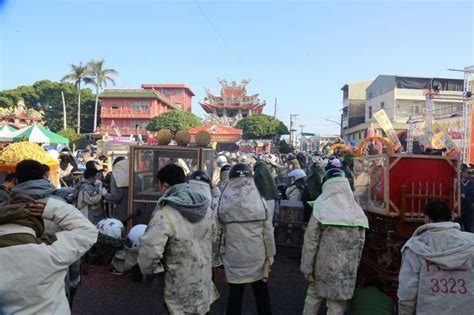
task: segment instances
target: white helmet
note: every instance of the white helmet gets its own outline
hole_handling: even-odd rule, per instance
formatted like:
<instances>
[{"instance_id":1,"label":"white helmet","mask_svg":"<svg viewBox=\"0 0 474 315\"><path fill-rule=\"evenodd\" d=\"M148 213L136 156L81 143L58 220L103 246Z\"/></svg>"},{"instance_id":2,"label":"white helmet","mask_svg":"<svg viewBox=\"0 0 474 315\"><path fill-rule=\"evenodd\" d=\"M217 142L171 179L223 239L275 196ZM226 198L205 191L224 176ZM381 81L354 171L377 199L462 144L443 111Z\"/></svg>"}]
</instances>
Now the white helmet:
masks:
<instances>
[{"instance_id":1,"label":"white helmet","mask_svg":"<svg viewBox=\"0 0 474 315\"><path fill-rule=\"evenodd\" d=\"M125 244L134 249L136 249L140 246L139 237L143 235L144 234L147 227L147 225L143 224L139 224L132 227L127 236L127 241L126 239Z\"/></svg>"},{"instance_id":2,"label":"white helmet","mask_svg":"<svg viewBox=\"0 0 474 315\"><path fill-rule=\"evenodd\" d=\"M228 163L227 158L227 157L223 155L219 155L216 161L216 162L219 167L221 167L226 164Z\"/></svg>"},{"instance_id":3,"label":"white helmet","mask_svg":"<svg viewBox=\"0 0 474 315\"><path fill-rule=\"evenodd\" d=\"M289 179L290 185L294 183L294 182L298 180L306 177L306 176L305 172L301 169L295 169L288 173L288 177Z\"/></svg>"},{"instance_id":4,"label":"white helmet","mask_svg":"<svg viewBox=\"0 0 474 315\"><path fill-rule=\"evenodd\" d=\"M124 231L124 226L121 221L111 218L107 218L98 222L96 226L99 231L100 234L110 237L118 239L122 239Z\"/></svg>"}]
</instances>

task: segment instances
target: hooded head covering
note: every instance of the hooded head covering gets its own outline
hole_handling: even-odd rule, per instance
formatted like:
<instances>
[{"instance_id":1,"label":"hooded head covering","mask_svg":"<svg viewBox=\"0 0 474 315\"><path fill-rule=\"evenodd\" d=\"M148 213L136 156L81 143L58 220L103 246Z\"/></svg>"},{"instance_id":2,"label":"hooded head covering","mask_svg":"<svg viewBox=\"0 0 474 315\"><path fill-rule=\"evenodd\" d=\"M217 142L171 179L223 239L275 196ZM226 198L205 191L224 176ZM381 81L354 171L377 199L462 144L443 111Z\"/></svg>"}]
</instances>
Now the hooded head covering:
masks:
<instances>
[{"instance_id":1,"label":"hooded head covering","mask_svg":"<svg viewBox=\"0 0 474 315\"><path fill-rule=\"evenodd\" d=\"M368 228L368 220L362 209L356 201L347 179L340 177L329 179L323 184L321 195L315 201L313 209L313 215L322 225L329 225L355 227L361 227Z\"/></svg>"},{"instance_id":2,"label":"hooded head covering","mask_svg":"<svg viewBox=\"0 0 474 315\"><path fill-rule=\"evenodd\" d=\"M167 205L178 211L188 220L193 223L201 221L206 214L211 201L199 193L192 192L186 183L174 185L168 188L162 197L158 200L158 204L161 208Z\"/></svg>"},{"instance_id":3,"label":"hooded head covering","mask_svg":"<svg viewBox=\"0 0 474 315\"><path fill-rule=\"evenodd\" d=\"M266 209L262 199L256 186L253 177L238 177L234 178L230 178L220 198L218 210L218 218L221 223L241 223L259 221L264 221L267 217Z\"/></svg>"},{"instance_id":4,"label":"hooded head covering","mask_svg":"<svg viewBox=\"0 0 474 315\"><path fill-rule=\"evenodd\" d=\"M230 170L231 168L230 164L225 164L220 170L219 183L218 185L220 190L223 191L228 182Z\"/></svg>"},{"instance_id":5,"label":"hooded head covering","mask_svg":"<svg viewBox=\"0 0 474 315\"><path fill-rule=\"evenodd\" d=\"M202 180L191 179L187 182L189 187L192 192L200 194L204 196L209 200L212 200L212 197L210 185Z\"/></svg>"},{"instance_id":6,"label":"hooded head covering","mask_svg":"<svg viewBox=\"0 0 474 315\"><path fill-rule=\"evenodd\" d=\"M402 248L402 253L406 248L410 248L413 252L427 260L428 260L445 269L454 269L462 267L470 259L474 256L474 238L473 234L460 231L460 224L452 222L440 222L423 225L416 229L413 235Z\"/></svg>"},{"instance_id":7,"label":"hooded head covering","mask_svg":"<svg viewBox=\"0 0 474 315\"><path fill-rule=\"evenodd\" d=\"M113 167L113 174L116 184L118 188L128 187L129 185L129 160L125 159L120 160L117 162L118 157L114 162Z\"/></svg>"},{"instance_id":8,"label":"hooded head covering","mask_svg":"<svg viewBox=\"0 0 474 315\"><path fill-rule=\"evenodd\" d=\"M44 198L52 194L55 189L53 188L52 183L45 179L39 179L37 180L32 180L21 183L17 185L13 188L11 192L11 196L13 197L17 195L22 194L32 197L34 199L39 199Z\"/></svg>"}]
</instances>

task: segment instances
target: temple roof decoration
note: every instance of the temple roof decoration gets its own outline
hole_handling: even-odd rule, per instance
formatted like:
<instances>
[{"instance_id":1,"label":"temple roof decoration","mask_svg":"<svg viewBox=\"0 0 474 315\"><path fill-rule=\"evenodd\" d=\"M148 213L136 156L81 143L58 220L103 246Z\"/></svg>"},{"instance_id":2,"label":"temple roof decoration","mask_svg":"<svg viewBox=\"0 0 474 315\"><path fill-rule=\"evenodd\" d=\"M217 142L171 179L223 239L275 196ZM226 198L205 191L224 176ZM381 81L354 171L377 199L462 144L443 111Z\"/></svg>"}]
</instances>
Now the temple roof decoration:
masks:
<instances>
[{"instance_id":1,"label":"temple roof decoration","mask_svg":"<svg viewBox=\"0 0 474 315\"><path fill-rule=\"evenodd\" d=\"M37 123L42 124L44 112L41 110L36 110L32 108L27 108L23 100L18 100L17 105L9 108L0 108L0 122L4 124L8 124L14 126L18 128L22 128L32 124Z\"/></svg>"},{"instance_id":2,"label":"temple roof decoration","mask_svg":"<svg viewBox=\"0 0 474 315\"><path fill-rule=\"evenodd\" d=\"M240 84L238 84L233 80L230 84L224 79L220 79L219 82L221 86L220 95L214 95L209 89L205 89L207 96L204 101L199 103L206 113L211 115L205 119L214 124L234 125L241 118L249 116L253 113L261 113L266 104L265 101L261 102L259 98L259 94L247 95L247 90L246 88L250 81L250 79L242 80Z\"/></svg>"}]
</instances>

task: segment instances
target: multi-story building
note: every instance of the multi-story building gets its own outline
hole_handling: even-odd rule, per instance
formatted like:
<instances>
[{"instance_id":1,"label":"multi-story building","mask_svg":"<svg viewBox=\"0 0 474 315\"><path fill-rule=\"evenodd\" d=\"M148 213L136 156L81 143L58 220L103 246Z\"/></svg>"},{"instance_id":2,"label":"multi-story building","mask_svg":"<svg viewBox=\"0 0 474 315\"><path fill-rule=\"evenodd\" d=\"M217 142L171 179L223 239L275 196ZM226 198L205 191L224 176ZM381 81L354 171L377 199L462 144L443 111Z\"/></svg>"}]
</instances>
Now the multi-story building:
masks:
<instances>
[{"instance_id":1,"label":"multi-story building","mask_svg":"<svg viewBox=\"0 0 474 315\"><path fill-rule=\"evenodd\" d=\"M311 152L315 151L319 151L320 152L327 143L332 143L336 141L336 140L340 138L340 136L336 134L318 134L308 138L305 142L303 149L303 151Z\"/></svg>"},{"instance_id":2,"label":"multi-story building","mask_svg":"<svg viewBox=\"0 0 474 315\"><path fill-rule=\"evenodd\" d=\"M101 102L101 111L100 115L101 121L98 131L103 132L117 130L123 135L138 134L143 134L147 125L152 118L170 110L176 110L191 111L192 105L192 98L195 94L190 87L184 84L143 84L141 89L107 89L102 92L99 97Z\"/></svg>"},{"instance_id":3,"label":"multi-story building","mask_svg":"<svg viewBox=\"0 0 474 315\"><path fill-rule=\"evenodd\" d=\"M433 115L434 119L442 119L453 116L462 114L462 103L461 96L463 92L463 80L459 79L414 77L390 75L380 75L366 88L365 111L365 116L364 123L345 129L346 139L357 141L365 137L365 130L372 124L376 127L378 127L373 115L374 113L383 108L391 121L396 131L402 131L408 128L407 122L410 118L414 120L422 120L425 113L426 99L425 94L430 91L434 90L439 91L439 98L434 98L433 103L434 104Z\"/></svg>"},{"instance_id":4,"label":"multi-story building","mask_svg":"<svg viewBox=\"0 0 474 315\"><path fill-rule=\"evenodd\" d=\"M346 84L341 89L343 92L343 107L341 121L341 137L346 140L352 138L353 134L358 133L357 128L353 128L365 123L366 88L373 82L370 80L368 81L364 81Z\"/></svg>"}]
</instances>

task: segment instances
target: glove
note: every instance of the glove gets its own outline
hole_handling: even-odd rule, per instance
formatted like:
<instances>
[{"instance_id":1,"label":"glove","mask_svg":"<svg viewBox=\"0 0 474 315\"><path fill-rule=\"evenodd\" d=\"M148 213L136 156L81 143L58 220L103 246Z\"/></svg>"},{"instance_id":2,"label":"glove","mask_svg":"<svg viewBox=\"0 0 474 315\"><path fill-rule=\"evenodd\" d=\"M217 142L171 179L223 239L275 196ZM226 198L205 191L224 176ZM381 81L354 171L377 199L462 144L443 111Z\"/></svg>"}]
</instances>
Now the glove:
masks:
<instances>
[{"instance_id":1,"label":"glove","mask_svg":"<svg viewBox=\"0 0 474 315\"><path fill-rule=\"evenodd\" d=\"M101 188L101 195L104 196L108 193L106 189L105 188Z\"/></svg>"}]
</instances>

